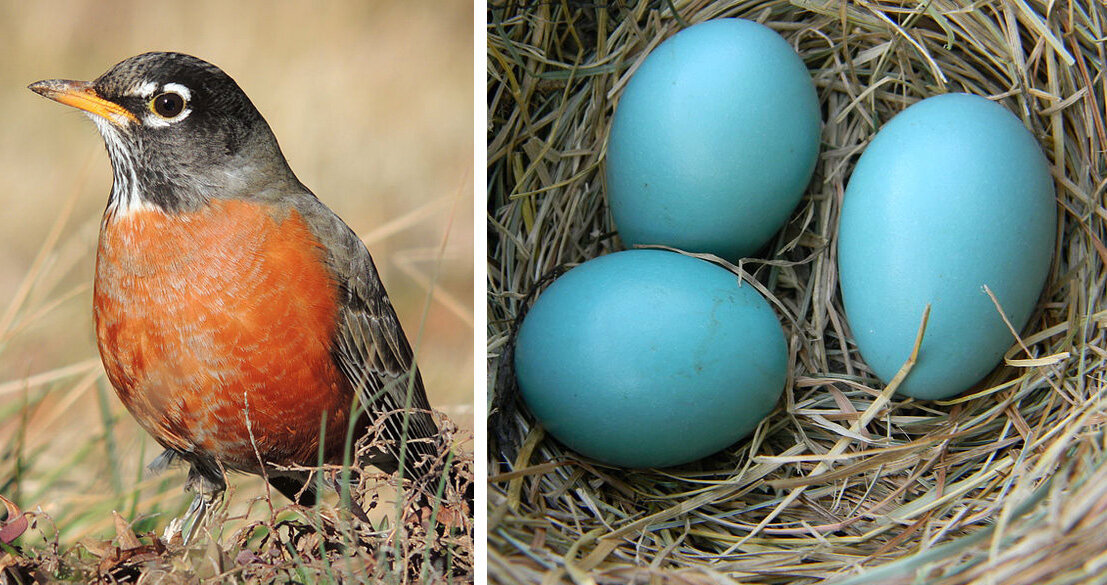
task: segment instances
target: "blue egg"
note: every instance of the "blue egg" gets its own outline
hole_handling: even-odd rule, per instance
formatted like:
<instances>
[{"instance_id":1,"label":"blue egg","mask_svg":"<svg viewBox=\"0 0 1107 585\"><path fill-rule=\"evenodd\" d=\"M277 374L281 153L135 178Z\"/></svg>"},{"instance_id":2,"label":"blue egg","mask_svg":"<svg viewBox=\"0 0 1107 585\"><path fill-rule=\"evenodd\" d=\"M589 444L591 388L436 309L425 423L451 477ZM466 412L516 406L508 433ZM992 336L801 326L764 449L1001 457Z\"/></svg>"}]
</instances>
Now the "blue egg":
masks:
<instances>
[{"instance_id":1,"label":"blue egg","mask_svg":"<svg viewBox=\"0 0 1107 585\"><path fill-rule=\"evenodd\" d=\"M657 250L634 250L602 256L570 270L544 291L527 314L517 337L514 363L521 393L531 410L552 436L578 452L606 463L629 467L664 467L696 460L729 446L753 430L773 408L783 390L786 376L787 351L780 323L765 299L750 284L740 284L738 277L717 265L676 253Z\"/></svg>"},{"instance_id":2,"label":"blue egg","mask_svg":"<svg viewBox=\"0 0 1107 585\"><path fill-rule=\"evenodd\" d=\"M886 384L909 358L926 304L933 306L917 363L898 391L922 399L943 399L966 391L990 372L1016 340L985 290L990 288L1017 331L1024 327L1033 311L1049 269L1055 241L1056 209L1049 165L1034 137L1014 114L985 98L964 94L949 94L925 99L897 115L880 130L861 157L848 183L841 214L838 248L840 279L846 314L862 357Z\"/></svg>"},{"instance_id":3,"label":"blue egg","mask_svg":"<svg viewBox=\"0 0 1107 585\"><path fill-rule=\"evenodd\" d=\"M816 91L805 64L782 37L762 24L740 19L718 19L690 26L656 47L630 79L618 104L610 132L606 170L609 204L624 245L661 244L696 252L708 252L732 260L751 255L773 238L800 200L813 172L818 152L821 117Z\"/></svg>"}]
</instances>

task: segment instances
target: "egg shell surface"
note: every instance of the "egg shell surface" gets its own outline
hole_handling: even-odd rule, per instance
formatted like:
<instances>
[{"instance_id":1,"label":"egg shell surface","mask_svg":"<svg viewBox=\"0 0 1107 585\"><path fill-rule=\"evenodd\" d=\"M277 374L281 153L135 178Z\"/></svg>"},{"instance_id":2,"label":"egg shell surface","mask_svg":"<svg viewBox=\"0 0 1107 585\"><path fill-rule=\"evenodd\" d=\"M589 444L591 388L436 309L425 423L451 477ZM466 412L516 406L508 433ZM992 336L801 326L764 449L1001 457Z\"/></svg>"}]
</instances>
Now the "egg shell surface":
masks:
<instances>
[{"instance_id":1,"label":"egg shell surface","mask_svg":"<svg viewBox=\"0 0 1107 585\"><path fill-rule=\"evenodd\" d=\"M786 375L787 351L781 325L767 301L748 283L740 285L738 277L715 264L679 254L660 250L633 250L602 256L575 267L548 287L529 310L517 336L514 361L522 397L550 434L575 451L607 463L627 467L664 467L692 461L726 448L748 434L771 412L783 389Z\"/></svg>"},{"instance_id":2,"label":"egg shell surface","mask_svg":"<svg viewBox=\"0 0 1107 585\"><path fill-rule=\"evenodd\" d=\"M926 304L932 306L918 360L898 392L920 399L944 399L964 392L992 371L1016 340L983 287L991 289L1016 330L1021 330L1031 316L1049 269L1055 242L1056 205L1049 165L1034 137L1011 111L982 97L965 94L948 94L924 99L901 112L881 128L858 161L845 193L840 222L838 249L840 280L846 314L862 357L882 381L889 383L910 355Z\"/></svg>"},{"instance_id":3,"label":"egg shell surface","mask_svg":"<svg viewBox=\"0 0 1107 585\"><path fill-rule=\"evenodd\" d=\"M660 244L696 252L708 252L732 260L754 254L781 228L801 198L814 169L819 146L821 117L817 94L806 66L789 44L769 27L747 20L727 18L698 23L667 39L652 51L630 79L617 106L610 133L606 164L607 190L614 221L625 245Z\"/></svg>"}]
</instances>

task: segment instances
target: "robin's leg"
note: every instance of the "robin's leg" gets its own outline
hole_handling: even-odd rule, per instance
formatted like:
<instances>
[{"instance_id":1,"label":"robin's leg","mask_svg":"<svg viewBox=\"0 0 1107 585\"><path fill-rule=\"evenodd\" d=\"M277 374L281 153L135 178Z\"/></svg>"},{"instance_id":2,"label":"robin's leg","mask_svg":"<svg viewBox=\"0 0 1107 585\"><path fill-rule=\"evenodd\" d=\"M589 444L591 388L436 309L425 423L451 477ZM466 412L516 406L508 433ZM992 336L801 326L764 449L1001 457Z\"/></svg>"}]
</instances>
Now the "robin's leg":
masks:
<instances>
[{"instance_id":1,"label":"robin's leg","mask_svg":"<svg viewBox=\"0 0 1107 585\"><path fill-rule=\"evenodd\" d=\"M291 475L279 475L272 472L268 477L270 485L291 501L306 506L312 506L316 504L318 499L314 483L307 481L307 477L302 477Z\"/></svg>"},{"instance_id":2,"label":"robin's leg","mask_svg":"<svg viewBox=\"0 0 1107 585\"><path fill-rule=\"evenodd\" d=\"M208 465L192 463L184 488L186 492L194 492L195 496L189 508L181 518L174 519L167 527L163 535L164 540L169 541L177 534L181 535L183 544L188 544L207 518L210 510L221 500L226 488L226 484L222 474L215 465Z\"/></svg>"}]
</instances>

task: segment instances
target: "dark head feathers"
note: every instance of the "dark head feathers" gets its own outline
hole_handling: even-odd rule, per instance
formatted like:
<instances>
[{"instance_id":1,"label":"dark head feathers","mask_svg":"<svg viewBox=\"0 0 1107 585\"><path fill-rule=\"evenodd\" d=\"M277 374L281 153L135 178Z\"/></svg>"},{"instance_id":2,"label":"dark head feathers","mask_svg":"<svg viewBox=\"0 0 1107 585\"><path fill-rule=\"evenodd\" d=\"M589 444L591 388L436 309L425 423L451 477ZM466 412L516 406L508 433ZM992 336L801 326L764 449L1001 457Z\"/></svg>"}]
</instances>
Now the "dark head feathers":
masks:
<instances>
[{"instance_id":1,"label":"dark head feathers","mask_svg":"<svg viewBox=\"0 0 1107 585\"><path fill-rule=\"evenodd\" d=\"M151 204L166 209L192 209L214 198L252 197L260 194L259 186L290 179L298 186L267 123L237 83L217 66L192 56L173 52L150 52L129 58L119 63L91 83L97 97L117 104L132 114L135 119L128 123L97 123L108 147L115 173L115 181L109 206L126 207L138 204Z\"/></svg>"}]
</instances>

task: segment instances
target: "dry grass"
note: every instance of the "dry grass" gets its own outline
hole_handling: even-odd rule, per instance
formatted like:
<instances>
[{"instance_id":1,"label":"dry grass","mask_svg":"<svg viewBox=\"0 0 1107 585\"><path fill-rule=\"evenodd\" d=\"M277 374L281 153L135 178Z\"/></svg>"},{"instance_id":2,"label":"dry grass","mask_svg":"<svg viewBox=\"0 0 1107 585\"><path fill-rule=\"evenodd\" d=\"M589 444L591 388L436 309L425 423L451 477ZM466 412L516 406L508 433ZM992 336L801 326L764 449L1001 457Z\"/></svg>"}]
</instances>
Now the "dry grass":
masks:
<instances>
[{"instance_id":1,"label":"dry grass","mask_svg":"<svg viewBox=\"0 0 1107 585\"><path fill-rule=\"evenodd\" d=\"M191 583L407 583L461 584L474 582L472 502L460 494L472 490L473 469L470 455L446 455L462 436L447 419L440 417L441 434L437 438L450 473L430 474L407 483L396 515L373 513L389 506L382 501L381 494L391 488L395 479L381 473L333 466L319 470L322 477L348 478L348 497L378 519L370 523L354 520L346 507L323 504L310 508L289 504L278 496L237 494L233 486L200 530L200 536L185 545L179 535L169 538L150 530L152 517L141 513L130 522L115 510L107 514L114 534L83 538L73 546L62 541L60 528L51 515L38 510L21 511L13 502L2 498L9 516L0 530L0 583L128 583L132 582ZM231 511L245 503L242 512Z\"/></svg>"},{"instance_id":2,"label":"dry grass","mask_svg":"<svg viewBox=\"0 0 1107 585\"><path fill-rule=\"evenodd\" d=\"M489 12L489 386L494 389L489 501L490 578L495 583L962 583L1047 584L1096 582L1107 567L1107 494L1103 425L1107 411L1107 305L1102 295L1107 275L1104 108L1107 11L1101 2L1015 0L848 3L828 0L752 1L494 3ZM807 194L765 256L742 266L771 292L788 335L792 368L784 399L751 437L702 462L665 470L621 470L581 459L546 437L525 410L516 410L510 364L513 328L545 274L621 248L605 205L602 166L612 114L629 76L653 47L688 24L731 15L757 20L780 32L798 51L811 71L825 115L821 155ZM1040 306L1008 358L1035 360L1000 367L968 395L940 403L891 397L857 354L837 291L836 230L845 184L861 151L882 123L922 97L962 90L994 99L1016 114L1042 143L1056 179L1059 244Z\"/></svg>"},{"instance_id":3,"label":"dry grass","mask_svg":"<svg viewBox=\"0 0 1107 585\"><path fill-rule=\"evenodd\" d=\"M84 116L32 94L25 85L43 78L91 79L122 59L147 50L181 50L215 62L237 80L270 123L297 176L365 238L418 356L432 404L459 425L458 443L471 452L473 355L472 268L472 3L424 5L387 1L275 5L263 1L160 4L130 0L106 2L71 0L49 4L0 0L0 45L6 57L0 71L0 108L5 114L0 140L0 323L0 493L36 515L38 524L17 542L26 554L46 554L52 541L65 562L82 553L77 541L103 541L116 536L115 510L140 534L160 529L187 506L181 470L147 478L143 468L160 451L122 407L103 376L93 338L90 289L96 231L112 180L101 138ZM256 503L267 492L258 478L233 476L225 538L253 522L271 522L268 506ZM395 523L392 489L383 484L377 529ZM287 512L280 519L305 518L302 513ZM286 503L278 494L273 505L281 509ZM195 563L181 561L181 575Z\"/></svg>"}]
</instances>

